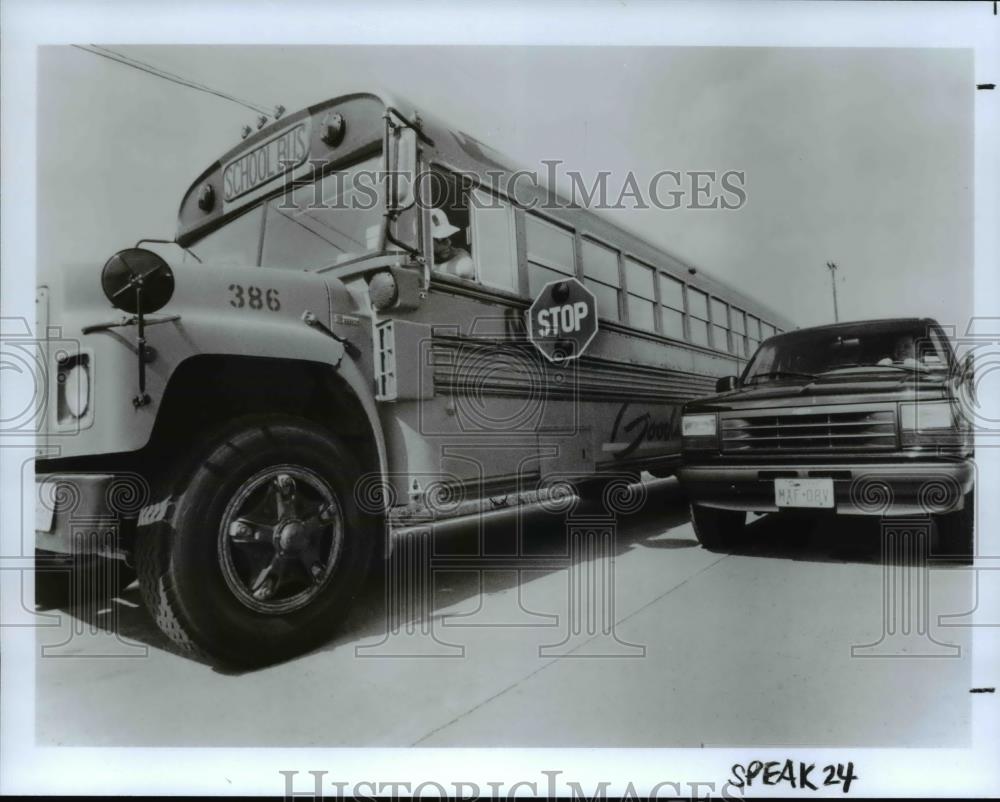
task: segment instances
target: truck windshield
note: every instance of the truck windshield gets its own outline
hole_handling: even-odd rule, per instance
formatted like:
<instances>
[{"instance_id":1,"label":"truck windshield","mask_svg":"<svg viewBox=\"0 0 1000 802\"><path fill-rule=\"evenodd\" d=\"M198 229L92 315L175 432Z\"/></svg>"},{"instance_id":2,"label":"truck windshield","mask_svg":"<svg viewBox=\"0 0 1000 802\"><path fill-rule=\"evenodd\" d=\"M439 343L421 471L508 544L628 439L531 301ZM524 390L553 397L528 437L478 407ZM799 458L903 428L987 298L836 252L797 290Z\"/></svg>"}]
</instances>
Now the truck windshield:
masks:
<instances>
[{"instance_id":1,"label":"truck windshield","mask_svg":"<svg viewBox=\"0 0 1000 802\"><path fill-rule=\"evenodd\" d=\"M303 269L319 269L343 263L378 250L383 216L383 187L380 180L381 156L375 156L349 168L332 173L313 183L302 185L243 214L189 246L190 250L206 263Z\"/></svg>"},{"instance_id":2,"label":"truck windshield","mask_svg":"<svg viewBox=\"0 0 1000 802\"><path fill-rule=\"evenodd\" d=\"M948 370L951 351L937 330L919 322L890 323L860 326L856 329L836 328L808 330L781 335L763 343L748 366L743 378L744 384L787 379L806 381L831 374L856 372L867 373L898 371L924 373Z\"/></svg>"}]
</instances>

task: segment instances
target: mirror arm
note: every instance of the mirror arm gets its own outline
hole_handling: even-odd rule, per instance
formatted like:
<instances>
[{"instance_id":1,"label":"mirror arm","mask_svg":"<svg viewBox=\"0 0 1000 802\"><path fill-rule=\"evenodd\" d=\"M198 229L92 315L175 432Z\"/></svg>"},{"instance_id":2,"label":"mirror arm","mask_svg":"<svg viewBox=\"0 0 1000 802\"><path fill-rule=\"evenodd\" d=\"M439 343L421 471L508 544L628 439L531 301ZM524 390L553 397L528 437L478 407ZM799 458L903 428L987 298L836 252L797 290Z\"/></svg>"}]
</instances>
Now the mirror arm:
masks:
<instances>
[{"instance_id":1,"label":"mirror arm","mask_svg":"<svg viewBox=\"0 0 1000 802\"><path fill-rule=\"evenodd\" d=\"M86 335L96 332L105 331L115 328L136 325L137 321L136 316L125 317L119 321L111 321L87 325L81 328L81 334ZM180 321L182 315L173 315L160 318L149 318L145 320L145 327L166 323Z\"/></svg>"},{"instance_id":2,"label":"mirror arm","mask_svg":"<svg viewBox=\"0 0 1000 802\"><path fill-rule=\"evenodd\" d=\"M336 333L318 319L315 314L306 309L301 316L302 321L308 326L324 334L342 345L346 353L354 359L357 359L362 356L362 352L359 347L347 338L341 336Z\"/></svg>"},{"instance_id":3,"label":"mirror arm","mask_svg":"<svg viewBox=\"0 0 1000 802\"><path fill-rule=\"evenodd\" d=\"M423 260L418 250L398 240L391 232L391 223L396 217L396 212L386 212L384 216L385 220L383 232L384 232L384 241L382 250L385 250L385 243L391 244L399 248L405 252L411 257L417 260Z\"/></svg>"},{"instance_id":4,"label":"mirror arm","mask_svg":"<svg viewBox=\"0 0 1000 802\"><path fill-rule=\"evenodd\" d=\"M136 288L136 311L138 371L139 394L132 401L134 407L138 408L149 404L151 399L146 390L146 378L147 348L145 336L145 323L142 305L142 281Z\"/></svg>"},{"instance_id":5,"label":"mirror arm","mask_svg":"<svg viewBox=\"0 0 1000 802\"><path fill-rule=\"evenodd\" d=\"M195 253L188 248L179 244L179 243L174 240L161 239L155 238L143 238L138 241L134 247L138 248L145 243L163 244L170 245L175 245L183 250L198 262L199 264L203 263L202 259L198 257Z\"/></svg>"}]
</instances>

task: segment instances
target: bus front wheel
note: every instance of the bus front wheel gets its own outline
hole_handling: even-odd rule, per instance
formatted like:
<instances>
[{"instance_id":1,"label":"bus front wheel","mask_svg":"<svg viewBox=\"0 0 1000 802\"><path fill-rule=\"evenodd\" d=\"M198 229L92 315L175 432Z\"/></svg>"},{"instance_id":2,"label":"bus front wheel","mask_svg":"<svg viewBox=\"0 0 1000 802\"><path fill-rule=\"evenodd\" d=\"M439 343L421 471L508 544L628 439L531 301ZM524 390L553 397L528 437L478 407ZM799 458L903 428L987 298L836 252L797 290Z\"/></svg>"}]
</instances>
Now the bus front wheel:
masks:
<instances>
[{"instance_id":1,"label":"bus front wheel","mask_svg":"<svg viewBox=\"0 0 1000 802\"><path fill-rule=\"evenodd\" d=\"M249 666L266 664L295 655L326 641L348 610L373 561L376 531L354 504L353 482L361 472L349 449L332 434L308 421L287 416L268 415L239 421L214 436L190 468L176 477L175 506L163 530L141 530L136 555L142 598L162 630L183 649L225 663Z\"/></svg>"}]
</instances>

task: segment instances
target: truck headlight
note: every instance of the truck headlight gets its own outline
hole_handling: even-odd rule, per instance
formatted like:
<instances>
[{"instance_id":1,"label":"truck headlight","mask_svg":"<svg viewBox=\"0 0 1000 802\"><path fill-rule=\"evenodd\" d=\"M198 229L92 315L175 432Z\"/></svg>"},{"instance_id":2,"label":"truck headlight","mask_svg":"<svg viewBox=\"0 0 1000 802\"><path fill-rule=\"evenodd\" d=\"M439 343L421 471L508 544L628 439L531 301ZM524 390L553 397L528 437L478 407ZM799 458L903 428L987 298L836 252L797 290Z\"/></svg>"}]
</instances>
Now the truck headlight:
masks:
<instances>
[{"instance_id":1,"label":"truck headlight","mask_svg":"<svg viewBox=\"0 0 1000 802\"><path fill-rule=\"evenodd\" d=\"M899 405L901 442L903 446L952 445L959 444L962 439L956 425L955 411L950 401L933 401L931 402L906 402Z\"/></svg>"},{"instance_id":2,"label":"truck headlight","mask_svg":"<svg viewBox=\"0 0 1000 802\"><path fill-rule=\"evenodd\" d=\"M954 428L954 417L951 403L947 401L939 402L920 402L904 403L900 405L900 423L902 431L935 431Z\"/></svg>"},{"instance_id":3,"label":"truck headlight","mask_svg":"<svg viewBox=\"0 0 1000 802\"><path fill-rule=\"evenodd\" d=\"M715 437L717 433L717 420L715 414L694 414L682 416L682 436L686 438L689 437Z\"/></svg>"}]
</instances>

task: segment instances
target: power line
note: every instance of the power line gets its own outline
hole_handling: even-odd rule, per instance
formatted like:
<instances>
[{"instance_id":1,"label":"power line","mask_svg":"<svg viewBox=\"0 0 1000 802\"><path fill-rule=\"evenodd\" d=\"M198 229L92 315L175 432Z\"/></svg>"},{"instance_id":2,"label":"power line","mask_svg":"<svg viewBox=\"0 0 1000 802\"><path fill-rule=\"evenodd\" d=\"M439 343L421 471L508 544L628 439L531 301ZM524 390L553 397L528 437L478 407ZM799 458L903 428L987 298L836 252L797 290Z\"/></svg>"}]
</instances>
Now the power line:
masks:
<instances>
[{"instance_id":1,"label":"power line","mask_svg":"<svg viewBox=\"0 0 1000 802\"><path fill-rule=\"evenodd\" d=\"M272 116L274 111L249 101L237 97L213 88L205 84L189 79L148 63L109 48L93 44L88 46L76 45L78 48L123 64L184 86L208 93L243 106L261 114Z\"/></svg>"},{"instance_id":2,"label":"power line","mask_svg":"<svg viewBox=\"0 0 1000 802\"><path fill-rule=\"evenodd\" d=\"M238 104L267 117L279 118L284 109L280 106L270 109L249 101L237 97L209 86L167 71L163 69L108 48L92 44L90 45L72 45L79 49L117 62L141 71L195 90L204 92Z\"/></svg>"},{"instance_id":3,"label":"power line","mask_svg":"<svg viewBox=\"0 0 1000 802\"><path fill-rule=\"evenodd\" d=\"M830 270L833 299L833 303L835 322L839 322L839 315L837 299L837 293L835 273L838 268L835 262L828 261L825 266Z\"/></svg>"}]
</instances>

